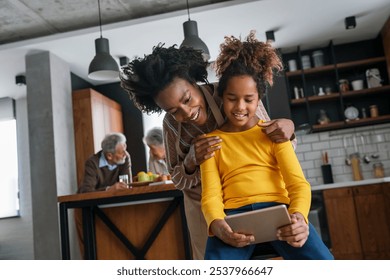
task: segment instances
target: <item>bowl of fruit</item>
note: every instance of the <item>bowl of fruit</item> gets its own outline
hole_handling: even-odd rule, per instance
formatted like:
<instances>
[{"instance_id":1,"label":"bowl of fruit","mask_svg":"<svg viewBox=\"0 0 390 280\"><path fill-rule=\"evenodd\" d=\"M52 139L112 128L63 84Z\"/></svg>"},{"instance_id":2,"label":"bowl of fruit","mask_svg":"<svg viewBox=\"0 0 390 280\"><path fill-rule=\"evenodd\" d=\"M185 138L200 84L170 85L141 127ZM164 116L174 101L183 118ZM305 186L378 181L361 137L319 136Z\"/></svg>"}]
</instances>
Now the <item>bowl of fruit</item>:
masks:
<instances>
[{"instance_id":1,"label":"bowl of fruit","mask_svg":"<svg viewBox=\"0 0 390 280\"><path fill-rule=\"evenodd\" d=\"M169 182L173 182L169 180L171 180L171 176L168 174L169 175L163 174L164 175L156 174L151 172L139 171L136 176L133 177L133 183L129 185L136 186L141 186L148 185L152 183L162 182L166 183Z\"/></svg>"}]
</instances>

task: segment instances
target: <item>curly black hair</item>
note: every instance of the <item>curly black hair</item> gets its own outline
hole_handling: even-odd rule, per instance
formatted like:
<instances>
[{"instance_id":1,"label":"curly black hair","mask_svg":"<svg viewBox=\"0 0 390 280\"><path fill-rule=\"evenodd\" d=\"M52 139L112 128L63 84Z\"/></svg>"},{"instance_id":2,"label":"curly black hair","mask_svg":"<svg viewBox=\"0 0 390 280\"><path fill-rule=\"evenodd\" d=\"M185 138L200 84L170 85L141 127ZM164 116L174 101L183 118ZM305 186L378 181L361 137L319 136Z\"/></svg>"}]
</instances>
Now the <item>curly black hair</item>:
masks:
<instances>
[{"instance_id":1,"label":"curly black hair","mask_svg":"<svg viewBox=\"0 0 390 280\"><path fill-rule=\"evenodd\" d=\"M270 44L259 41L255 38L255 32L252 30L245 40L243 41L233 36L225 36L225 41L220 46L220 53L215 62L216 73L218 77L220 77L218 90L218 94L221 96L226 88L228 80L235 76L248 75L252 77L256 83L260 99L266 91L267 87L273 85L273 77L275 73L281 71L283 67L282 61L274 48Z\"/></svg>"},{"instance_id":2,"label":"curly black hair","mask_svg":"<svg viewBox=\"0 0 390 280\"><path fill-rule=\"evenodd\" d=\"M161 113L162 109L155 103L154 98L172 82L176 78L180 78L185 80L192 84L199 82L204 83L208 83L207 78L207 62L203 60L201 51L195 50L193 48L185 47L177 48L176 45L167 48L161 43L154 47L152 53L141 58L138 57L131 61L126 66L122 67L120 75L121 83L121 87L127 92L137 108L143 112L148 114L153 113Z\"/></svg>"}]
</instances>

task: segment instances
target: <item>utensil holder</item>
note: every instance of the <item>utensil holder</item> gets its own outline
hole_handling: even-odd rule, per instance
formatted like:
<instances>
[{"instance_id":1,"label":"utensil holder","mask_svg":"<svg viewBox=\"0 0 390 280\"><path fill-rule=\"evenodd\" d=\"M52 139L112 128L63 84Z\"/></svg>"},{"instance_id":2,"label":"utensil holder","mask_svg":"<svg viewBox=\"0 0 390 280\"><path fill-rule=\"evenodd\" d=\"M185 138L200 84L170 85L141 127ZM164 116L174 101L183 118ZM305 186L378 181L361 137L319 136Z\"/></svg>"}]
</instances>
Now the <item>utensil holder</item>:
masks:
<instances>
[{"instance_id":1,"label":"utensil holder","mask_svg":"<svg viewBox=\"0 0 390 280\"><path fill-rule=\"evenodd\" d=\"M330 164L326 164L321 166L322 176L323 174L323 180L324 184L329 184L334 183L332 171L331 166Z\"/></svg>"}]
</instances>

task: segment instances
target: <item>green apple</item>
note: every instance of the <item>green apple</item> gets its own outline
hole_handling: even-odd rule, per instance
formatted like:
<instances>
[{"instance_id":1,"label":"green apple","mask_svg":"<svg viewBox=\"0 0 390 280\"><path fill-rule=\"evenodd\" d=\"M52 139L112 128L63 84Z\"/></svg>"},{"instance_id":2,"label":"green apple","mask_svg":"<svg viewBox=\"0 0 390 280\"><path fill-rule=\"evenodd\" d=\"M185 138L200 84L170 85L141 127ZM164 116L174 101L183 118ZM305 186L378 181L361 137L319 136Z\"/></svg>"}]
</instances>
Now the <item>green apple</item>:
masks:
<instances>
[{"instance_id":1,"label":"green apple","mask_svg":"<svg viewBox=\"0 0 390 280\"><path fill-rule=\"evenodd\" d=\"M144 172L139 172L137 175L139 183L140 182L150 181L150 178L148 174Z\"/></svg>"},{"instance_id":2,"label":"green apple","mask_svg":"<svg viewBox=\"0 0 390 280\"><path fill-rule=\"evenodd\" d=\"M156 179L160 177L160 175L158 174L152 174L151 178L150 179L154 181L158 180Z\"/></svg>"}]
</instances>

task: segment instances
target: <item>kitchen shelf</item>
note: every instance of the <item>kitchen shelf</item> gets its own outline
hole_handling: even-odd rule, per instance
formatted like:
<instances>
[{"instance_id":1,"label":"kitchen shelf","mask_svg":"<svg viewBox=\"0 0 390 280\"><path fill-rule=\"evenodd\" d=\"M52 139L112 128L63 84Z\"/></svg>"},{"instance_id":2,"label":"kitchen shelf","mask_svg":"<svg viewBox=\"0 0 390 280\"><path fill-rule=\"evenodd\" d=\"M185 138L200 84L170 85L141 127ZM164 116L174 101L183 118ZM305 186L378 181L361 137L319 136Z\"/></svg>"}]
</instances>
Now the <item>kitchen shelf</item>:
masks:
<instances>
[{"instance_id":1,"label":"kitchen shelf","mask_svg":"<svg viewBox=\"0 0 390 280\"><path fill-rule=\"evenodd\" d=\"M294 122L296 127L307 124L312 128L312 132L325 131L390 122L390 85L387 62L381 37L375 39L334 46L332 41L327 47L307 50L301 50L298 45L297 51L287 54L283 54L284 63L291 59L296 59L300 65L301 57L309 55L320 49L323 53L323 61L325 65L306 69L299 69L295 71L287 71L285 75L286 87L291 118ZM345 120L344 112L347 107L353 106L359 110L359 117L370 115L369 109L370 105L378 105L380 117L374 118L367 118L350 121ZM382 81L382 86L372 88L368 88L366 77L367 69L378 68ZM339 82L342 78L351 82L355 80L363 80L365 89L357 90L351 90L344 92L339 92ZM324 111L332 122L325 124L318 124L319 114ZM304 92L304 97L295 99L294 89L295 87ZM326 88L331 93L318 96L320 86L324 92Z\"/></svg>"},{"instance_id":2,"label":"kitchen shelf","mask_svg":"<svg viewBox=\"0 0 390 280\"><path fill-rule=\"evenodd\" d=\"M327 65L319 67L318 67L306 69L304 70L299 70L290 72L286 72L286 77L290 77L302 75L302 74L306 75L311 74L324 72L333 71L335 70L335 66L333 65Z\"/></svg>"},{"instance_id":3,"label":"kitchen shelf","mask_svg":"<svg viewBox=\"0 0 390 280\"><path fill-rule=\"evenodd\" d=\"M330 94L319 96L311 96L307 97L308 102L320 102L326 100L333 100L341 98L339 93L332 93ZM291 105L299 104L303 104L306 102L306 98L302 98L298 99L295 99L291 100Z\"/></svg>"},{"instance_id":4,"label":"kitchen shelf","mask_svg":"<svg viewBox=\"0 0 390 280\"><path fill-rule=\"evenodd\" d=\"M370 65L382 62L386 62L386 58L383 56L374 58L367 59L354 61L342 63L337 63L336 66L338 69L349 68L364 66Z\"/></svg>"},{"instance_id":5,"label":"kitchen shelf","mask_svg":"<svg viewBox=\"0 0 390 280\"><path fill-rule=\"evenodd\" d=\"M388 91L390 94L390 85L384 85L384 86L367 89L365 89L354 91L350 91L342 93L342 96L348 98L346 97L351 97L362 96L367 95L380 93L384 93Z\"/></svg>"},{"instance_id":6,"label":"kitchen shelf","mask_svg":"<svg viewBox=\"0 0 390 280\"><path fill-rule=\"evenodd\" d=\"M337 67L337 69L343 69L363 66L370 65L382 62L386 62L386 58L383 56L379 57L372 58L354 61L334 64L317 67L310 68L308 69L286 72L286 77L291 77L303 75L307 75L325 72L335 71Z\"/></svg>"},{"instance_id":7,"label":"kitchen shelf","mask_svg":"<svg viewBox=\"0 0 390 280\"><path fill-rule=\"evenodd\" d=\"M374 94L378 94L383 93L388 91L390 94L390 85L384 85L384 86L367 89L358 90L354 91L349 91L342 93L337 92L321 96L310 96L306 98L293 99L291 100L291 104L292 106L296 105L305 104L306 100L309 102L317 102L333 100L340 99L340 93L342 97L346 98Z\"/></svg>"},{"instance_id":8,"label":"kitchen shelf","mask_svg":"<svg viewBox=\"0 0 390 280\"><path fill-rule=\"evenodd\" d=\"M314 132L327 131L335 129L347 128L358 127L356 126L367 125L371 125L376 124L385 123L390 121L390 115L382 115L384 116L380 116L371 118L364 118L353 120L349 120L333 122L327 124L323 124L321 125L317 124L312 126L312 131Z\"/></svg>"}]
</instances>

